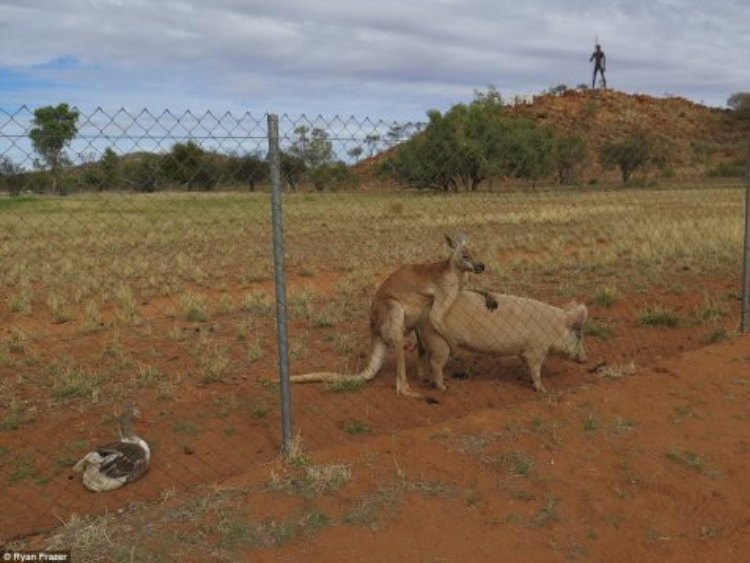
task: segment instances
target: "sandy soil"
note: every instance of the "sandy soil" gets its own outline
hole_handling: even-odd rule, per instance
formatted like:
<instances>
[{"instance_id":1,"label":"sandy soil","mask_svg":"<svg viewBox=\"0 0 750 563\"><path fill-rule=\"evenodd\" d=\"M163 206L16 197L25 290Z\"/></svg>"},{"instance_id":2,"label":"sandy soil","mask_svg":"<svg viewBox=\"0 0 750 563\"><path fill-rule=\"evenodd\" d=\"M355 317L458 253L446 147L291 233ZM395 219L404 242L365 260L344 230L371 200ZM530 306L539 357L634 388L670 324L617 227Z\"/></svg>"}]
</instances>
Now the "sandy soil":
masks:
<instances>
[{"instance_id":1,"label":"sandy soil","mask_svg":"<svg viewBox=\"0 0 750 563\"><path fill-rule=\"evenodd\" d=\"M353 394L326 394L342 420L356 415L378 429L377 420L402 410L425 423L395 431L345 433L334 443L326 429L312 427L309 417L297 417L304 442L314 442L299 464L282 464L274 449L275 425L262 422L269 437L252 445L263 462L242 471L242 453L233 451L207 431L173 445L158 442L153 470L141 481L109 495L95 495L82 490L80 482L63 472L47 486L71 511L117 514L111 528L125 527L145 554L158 537L170 538L174 518L165 516L191 502L209 502L220 491L235 492L233 510L250 522L293 522L297 531L274 542L228 541L223 531L205 535L181 560L319 561L563 561L744 561L750 542L750 409L750 336L680 354L617 380L586 371L557 373L560 365L552 361L546 380L553 392L544 397L533 394L525 380L494 383L469 378L453 380L447 394L432 404L394 397L389 377ZM270 482L302 483L305 467L346 467L350 476L340 486L307 494L301 488L268 486ZM454 417L468 394L488 392L490 386L496 395L491 405ZM2 529L22 532L22 520L4 510L0 517ZM296 395L298 406L322 400L314 386ZM51 545L54 531L25 540L31 546ZM34 512L38 522L54 528L56 516ZM299 523L311 521L305 514L325 515L314 529ZM11 505L16 500L15 516L24 515L11 487ZM158 436L159 422L150 422L149 432ZM214 460L213 473L206 471L206 460ZM191 486L212 479L212 487ZM209 518L202 530L216 526ZM205 512L189 517L200 522Z\"/></svg>"}]
</instances>

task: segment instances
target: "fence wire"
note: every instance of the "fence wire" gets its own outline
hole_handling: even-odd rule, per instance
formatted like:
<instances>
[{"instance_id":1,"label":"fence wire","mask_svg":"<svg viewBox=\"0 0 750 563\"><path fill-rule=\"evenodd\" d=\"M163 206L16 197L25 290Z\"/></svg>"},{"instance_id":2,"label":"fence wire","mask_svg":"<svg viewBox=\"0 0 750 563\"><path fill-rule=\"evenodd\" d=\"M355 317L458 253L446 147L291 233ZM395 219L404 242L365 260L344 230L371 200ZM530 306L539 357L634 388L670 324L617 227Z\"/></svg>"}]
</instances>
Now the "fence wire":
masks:
<instances>
[{"instance_id":1,"label":"fence wire","mask_svg":"<svg viewBox=\"0 0 750 563\"><path fill-rule=\"evenodd\" d=\"M409 301L404 338L407 382L417 398L396 395L396 358L391 345L377 376L363 384L347 381L291 386L295 435L306 451L431 423L485 408L508 408L537 398L531 374L542 365L537 384L555 397L605 377L622 378L661 358L730 337L738 328L744 197L742 181L682 176L693 165L670 155L663 140L634 135L599 151L578 138L556 137L527 123L486 120L473 105L457 116L431 115L428 123L400 124L368 119L285 116L279 117L279 175L283 189L283 225L290 374L324 371L355 375L369 365L371 349L372 306L379 286L402 265L441 262L454 255L444 236L462 234L482 272L461 274L464 291L443 318L442 332L429 322L431 306L443 303L441 268L431 267L396 288ZM88 114L67 107L51 121L59 125L74 113L74 133L67 137L29 107L0 113L0 281L4 290L0 352L0 483L4 504L0 536L10 538L51 528L75 514L98 513L133 501L156 500L172 491L219 480L278 456L281 441L268 146L267 115L96 110ZM71 468L93 445L117 438L114 417L129 404L138 404L144 417L137 429L153 448L153 464L146 477L114 494L89 494Z\"/></svg>"}]
</instances>

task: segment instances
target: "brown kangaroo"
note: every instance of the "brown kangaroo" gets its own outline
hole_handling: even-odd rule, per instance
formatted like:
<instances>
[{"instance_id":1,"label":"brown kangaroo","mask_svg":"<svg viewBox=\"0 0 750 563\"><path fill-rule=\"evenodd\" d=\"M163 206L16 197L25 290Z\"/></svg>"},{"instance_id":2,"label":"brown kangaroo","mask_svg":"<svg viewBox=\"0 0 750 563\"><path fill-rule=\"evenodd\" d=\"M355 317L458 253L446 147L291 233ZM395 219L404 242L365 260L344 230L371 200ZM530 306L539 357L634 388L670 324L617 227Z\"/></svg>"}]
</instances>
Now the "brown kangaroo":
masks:
<instances>
[{"instance_id":1,"label":"brown kangaroo","mask_svg":"<svg viewBox=\"0 0 750 563\"><path fill-rule=\"evenodd\" d=\"M294 383L313 382L367 381L375 377L383 365L387 346L391 344L395 348L397 367L396 393L418 398L422 395L410 389L406 375L404 352L404 336L412 331L423 318L427 318L439 335L446 334L443 322L443 317L461 291L466 272L481 273L485 267L483 263L475 259L462 234L453 237L445 235L447 243L452 250L451 256L441 262L405 265L393 272L378 288L371 304L370 317L371 353L368 365L358 374L345 374L322 372L293 376L289 379Z\"/></svg>"}]
</instances>

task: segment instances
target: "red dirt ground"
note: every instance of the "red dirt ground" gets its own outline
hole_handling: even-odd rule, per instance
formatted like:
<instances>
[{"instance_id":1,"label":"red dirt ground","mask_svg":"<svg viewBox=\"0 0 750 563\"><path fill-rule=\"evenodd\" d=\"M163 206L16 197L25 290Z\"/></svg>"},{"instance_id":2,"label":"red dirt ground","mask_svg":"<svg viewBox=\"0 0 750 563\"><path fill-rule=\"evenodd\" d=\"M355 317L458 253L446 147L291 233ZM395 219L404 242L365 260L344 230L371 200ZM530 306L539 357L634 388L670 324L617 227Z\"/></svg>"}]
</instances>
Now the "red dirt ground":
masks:
<instances>
[{"instance_id":1,"label":"red dirt ground","mask_svg":"<svg viewBox=\"0 0 750 563\"><path fill-rule=\"evenodd\" d=\"M325 502L326 512L335 516L376 491L401 482L402 497L372 526L335 525L312 537L303 537L277 548L247 552L245 561L488 561L708 561L747 562L750 532L750 337L679 355L623 380L597 380L547 398L530 398L521 404L472 413L465 417L313 453L316 463L351 463L353 481ZM521 452L534 462L526 476L509 471L509 454ZM251 513L258 518L269 512L256 496L249 504ZM252 475L234 477L227 485L252 482Z\"/></svg>"},{"instance_id":2,"label":"red dirt ground","mask_svg":"<svg viewBox=\"0 0 750 563\"><path fill-rule=\"evenodd\" d=\"M316 385L294 387L295 426L301 433L305 454L317 464L342 463L352 467L352 479L344 487L315 501L330 523L315 534L303 535L277 548L263 548L231 559L261 561L460 561L552 561L556 560L673 561L743 561L750 544L750 408L750 337L700 349L707 326L672 329L645 328L636 353L618 353L621 342L588 339L590 363L583 367L555 357L546 362L542 377L551 392L546 398L533 393L522 365L514 359L475 358L465 354L450 363L446 374L468 374L466 379L451 379L447 394L422 389L440 402L433 404L395 397L392 358L374 382L354 393L334 393ZM0 525L5 539L53 529L73 515L112 513L131 503L153 503L155 513L168 490L182 500L206 494L205 483L218 483L225 489L256 487L243 506L250 518L261 520L299 514L311 501L266 490L271 468L278 468L278 408L275 389L262 384L275 374L273 356L258 364L258 371L213 384L197 385L191 380L171 402L141 395L149 419L142 432L153 443L155 463L145 479L112 494L88 494L67 467L44 473L44 463L54 466L70 436L86 436L93 442L110 439L111 425L100 423L109 410L72 408L45 415L38 413L22 432L4 432L2 445L15 452L32 443L35 467L44 477L30 487L28 478L4 489ZM610 366L634 358L638 372L614 381L590 370L605 358ZM634 323L616 306L602 311L592 306L592 316L621 327ZM184 350L166 338L149 346L161 346L164 363L184 363ZM370 501L377 515L365 523L348 523L345 514ZM361 435L344 431L349 421L365 422L369 430ZM269 416L251 416L251 404L267 403ZM687 312L697 301L683 293L678 300ZM123 339L123 346L137 353L140 344ZM322 347L321 362L336 355ZM652 364L656 352L668 359ZM30 541L44 546L44 535ZM222 331L221 322L209 330ZM56 347L71 346L63 339ZM669 296L647 296L662 301ZM44 353L55 355L54 345Z\"/></svg>"}]
</instances>

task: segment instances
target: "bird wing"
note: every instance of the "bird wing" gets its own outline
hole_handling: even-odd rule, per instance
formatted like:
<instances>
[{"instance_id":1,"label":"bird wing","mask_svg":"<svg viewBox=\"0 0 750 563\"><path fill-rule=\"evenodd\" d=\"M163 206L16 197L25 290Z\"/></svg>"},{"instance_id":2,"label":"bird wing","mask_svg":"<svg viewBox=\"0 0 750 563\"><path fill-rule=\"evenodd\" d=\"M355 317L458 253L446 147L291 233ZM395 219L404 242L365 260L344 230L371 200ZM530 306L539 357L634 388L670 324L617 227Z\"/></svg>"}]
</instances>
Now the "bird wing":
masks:
<instances>
[{"instance_id":1,"label":"bird wing","mask_svg":"<svg viewBox=\"0 0 750 563\"><path fill-rule=\"evenodd\" d=\"M148 466L147 456L145 451L140 445L126 442L117 442L97 447L96 452L102 457L102 461L99 471L111 479L125 478L126 482L130 482L138 478L144 473Z\"/></svg>"}]
</instances>

